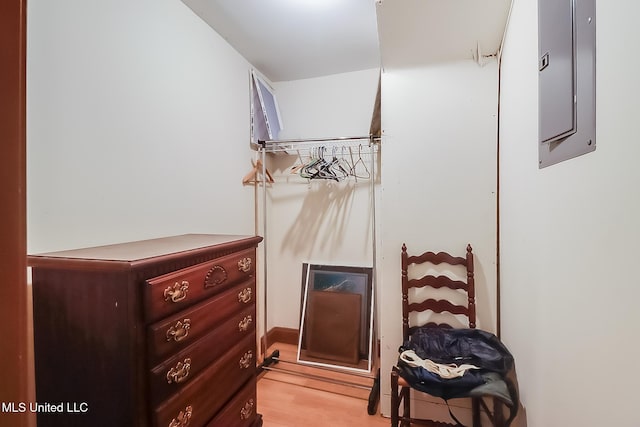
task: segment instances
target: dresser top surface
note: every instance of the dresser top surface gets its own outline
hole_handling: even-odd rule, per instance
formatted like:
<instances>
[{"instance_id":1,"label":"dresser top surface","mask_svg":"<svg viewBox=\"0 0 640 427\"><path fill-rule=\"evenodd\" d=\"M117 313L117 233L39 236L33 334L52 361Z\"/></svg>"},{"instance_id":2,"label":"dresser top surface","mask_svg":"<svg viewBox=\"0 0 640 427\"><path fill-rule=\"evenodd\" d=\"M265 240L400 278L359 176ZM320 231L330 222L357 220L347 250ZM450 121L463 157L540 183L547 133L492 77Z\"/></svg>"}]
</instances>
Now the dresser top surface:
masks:
<instances>
[{"instance_id":1,"label":"dresser top surface","mask_svg":"<svg viewBox=\"0 0 640 427\"><path fill-rule=\"evenodd\" d=\"M182 235L101 246L29 255L28 262L30 266L37 266L40 260L51 259L90 260L124 262L131 262L189 251L200 250L212 247L216 247L238 243L258 243L263 239L257 236L239 235L205 234L186 234Z\"/></svg>"}]
</instances>

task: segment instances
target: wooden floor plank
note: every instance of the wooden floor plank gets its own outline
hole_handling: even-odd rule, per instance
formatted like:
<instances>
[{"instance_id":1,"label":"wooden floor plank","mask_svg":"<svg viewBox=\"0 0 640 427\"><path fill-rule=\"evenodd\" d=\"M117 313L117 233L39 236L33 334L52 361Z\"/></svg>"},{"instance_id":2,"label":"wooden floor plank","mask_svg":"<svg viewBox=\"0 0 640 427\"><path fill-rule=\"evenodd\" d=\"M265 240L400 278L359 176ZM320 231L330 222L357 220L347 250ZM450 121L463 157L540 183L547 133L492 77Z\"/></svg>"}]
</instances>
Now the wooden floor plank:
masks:
<instances>
[{"instance_id":1,"label":"wooden floor plank","mask_svg":"<svg viewBox=\"0 0 640 427\"><path fill-rule=\"evenodd\" d=\"M280 372L267 372L261 375L258 382L258 412L262 414L265 427L347 427L367 427L388 426L391 422L378 414L369 415L367 411L370 386L374 383L372 378L316 370L312 373L328 378L363 385L365 389L316 380ZM280 350L282 360L295 361L295 347L284 344L276 344L271 347ZM275 365L287 371L300 371L308 373L313 370L304 367L282 362Z\"/></svg>"},{"instance_id":2,"label":"wooden floor plank","mask_svg":"<svg viewBox=\"0 0 640 427\"><path fill-rule=\"evenodd\" d=\"M293 384L269 379L267 374L258 381L258 412L262 414L265 427L326 427L355 426L361 427L389 426L389 420L378 415L367 415L367 400Z\"/></svg>"}]
</instances>

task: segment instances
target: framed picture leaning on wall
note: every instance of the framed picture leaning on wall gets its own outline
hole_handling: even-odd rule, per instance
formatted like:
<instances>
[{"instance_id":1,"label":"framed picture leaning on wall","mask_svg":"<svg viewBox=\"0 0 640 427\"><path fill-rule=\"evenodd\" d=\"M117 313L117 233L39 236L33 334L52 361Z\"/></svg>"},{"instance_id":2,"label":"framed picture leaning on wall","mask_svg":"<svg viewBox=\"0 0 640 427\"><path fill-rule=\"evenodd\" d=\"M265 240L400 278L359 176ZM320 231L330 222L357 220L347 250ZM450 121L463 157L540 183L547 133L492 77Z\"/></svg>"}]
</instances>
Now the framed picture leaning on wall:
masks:
<instances>
[{"instance_id":1,"label":"framed picture leaning on wall","mask_svg":"<svg viewBox=\"0 0 640 427\"><path fill-rule=\"evenodd\" d=\"M300 328L298 351L298 361L304 363L335 366L367 371L371 365L373 330L372 267L323 265L303 263Z\"/></svg>"}]
</instances>

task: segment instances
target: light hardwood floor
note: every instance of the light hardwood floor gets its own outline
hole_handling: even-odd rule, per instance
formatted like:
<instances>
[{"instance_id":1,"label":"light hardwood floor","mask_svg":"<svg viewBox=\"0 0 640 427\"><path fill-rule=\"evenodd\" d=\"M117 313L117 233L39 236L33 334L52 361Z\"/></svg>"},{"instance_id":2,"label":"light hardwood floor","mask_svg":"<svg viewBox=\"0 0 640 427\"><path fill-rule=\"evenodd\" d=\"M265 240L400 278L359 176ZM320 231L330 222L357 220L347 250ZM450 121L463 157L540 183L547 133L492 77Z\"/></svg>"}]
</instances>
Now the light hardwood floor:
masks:
<instances>
[{"instance_id":1,"label":"light hardwood floor","mask_svg":"<svg viewBox=\"0 0 640 427\"><path fill-rule=\"evenodd\" d=\"M288 372L268 371L260 376L258 382L258 412L262 414L265 427L363 427L390 426L389 418L382 417L378 414L369 415L367 411L369 394L373 381L371 377L360 377L333 372L323 371L286 362L295 360L294 346L278 343L282 361L274 365L274 369L281 369ZM322 380L314 380L308 375L316 375L356 385L341 385ZM290 372L303 372L305 376L294 375Z\"/></svg>"}]
</instances>

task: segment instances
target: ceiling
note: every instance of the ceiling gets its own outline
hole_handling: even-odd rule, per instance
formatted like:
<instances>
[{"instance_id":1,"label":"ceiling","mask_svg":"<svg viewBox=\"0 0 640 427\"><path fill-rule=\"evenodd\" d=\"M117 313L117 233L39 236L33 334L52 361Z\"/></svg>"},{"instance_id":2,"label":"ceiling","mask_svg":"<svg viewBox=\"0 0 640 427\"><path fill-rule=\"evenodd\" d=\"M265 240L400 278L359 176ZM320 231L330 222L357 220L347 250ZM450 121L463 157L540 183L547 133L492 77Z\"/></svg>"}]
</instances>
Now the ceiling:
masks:
<instances>
[{"instance_id":1,"label":"ceiling","mask_svg":"<svg viewBox=\"0 0 640 427\"><path fill-rule=\"evenodd\" d=\"M511 0L385 0L378 5L378 27L380 35L381 59L384 68L425 66L423 65L469 59L475 59L480 64L484 64L488 57L496 55L501 47L511 5Z\"/></svg>"},{"instance_id":2,"label":"ceiling","mask_svg":"<svg viewBox=\"0 0 640 427\"><path fill-rule=\"evenodd\" d=\"M224 38L256 68L272 81L288 81L374 68L411 67L430 63L494 55L500 48L511 0L181 0Z\"/></svg>"},{"instance_id":3,"label":"ceiling","mask_svg":"<svg viewBox=\"0 0 640 427\"><path fill-rule=\"evenodd\" d=\"M375 5L374 0L181 0L224 38L256 68L272 81L288 81L380 67Z\"/></svg>"}]
</instances>

